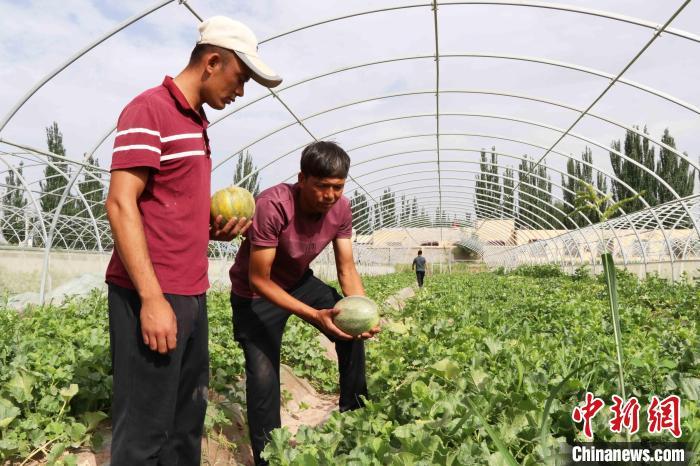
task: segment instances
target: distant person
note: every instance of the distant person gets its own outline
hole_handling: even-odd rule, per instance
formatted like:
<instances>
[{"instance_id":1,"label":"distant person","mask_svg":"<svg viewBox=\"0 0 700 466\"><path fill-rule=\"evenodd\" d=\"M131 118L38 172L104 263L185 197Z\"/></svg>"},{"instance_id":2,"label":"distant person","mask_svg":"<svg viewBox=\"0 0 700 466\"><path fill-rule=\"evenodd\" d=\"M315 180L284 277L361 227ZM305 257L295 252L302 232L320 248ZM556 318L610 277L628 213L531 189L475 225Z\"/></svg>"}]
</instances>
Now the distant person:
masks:
<instances>
[{"instance_id":1,"label":"distant person","mask_svg":"<svg viewBox=\"0 0 700 466\"><path fill-rule=\"evenodd\" d=\"M218 110L244 95L244 85L251 78L264 86L273 87L282 81L258 58L256 37L246 25L218 15L199 25L200 39L192 51L188 65L174 78L166 76L163 83L138 95L123 110L118 120L111 165L111 180L106 206L115 246L107 271L110 343L113 375L111 465L117 466L167 465L200 466L201 444L208 395L209 361L206 292L208 288L208 248L210 240L229 241L252 225L250 220L233 218L223 226L220 216L213 220L210 215L211 155L204 104Z\"/></svg>"},{"instance_id":2,"label":"distant person","mask_svg":"<svg viewBox=\"0 0 700 466\"><path fill-rule=\"evenodd\" d=\"M422 254L422 250L419 250L417 254L418 254L414 259L412 265L412 270L415 269L417 281L419 288L423 288L424 279L426 268L426 264L427 262L425 258Z\"/></svg>"},{"instance_id":3,"label":"distant person","mask_svg":"<svg viewBox=\"0 0 700 466\"><path fill-rule=\"evenodd\" d=\"M315 327L335 343L338 360L340 393L339 412L356 409L363 406L362 398L368 395L366 382L364 340L373 336L380 330L376 327L354 339L336 327L333 320L339 311L332 308L342 298L335 289L314 276L309 265L331 242L334 250L338 281L344 295L366 295L353 259L352 237L352 215L349 200L342 195L350 164L350 158L344 150L333 142L319 141L307 146L302 153L297 183L276 185L260 193L256 200L256 213L246 239L241 245L230 272L232 287L231 300L234 337L243 349L245 359L247 415L255 465L267 465L260 455L269 439L272 430L281 426L280 411L280 354L285 326L290 316L295 315ZM297 346L306 344L296 340Z\"/></svg>"}]
</instances>

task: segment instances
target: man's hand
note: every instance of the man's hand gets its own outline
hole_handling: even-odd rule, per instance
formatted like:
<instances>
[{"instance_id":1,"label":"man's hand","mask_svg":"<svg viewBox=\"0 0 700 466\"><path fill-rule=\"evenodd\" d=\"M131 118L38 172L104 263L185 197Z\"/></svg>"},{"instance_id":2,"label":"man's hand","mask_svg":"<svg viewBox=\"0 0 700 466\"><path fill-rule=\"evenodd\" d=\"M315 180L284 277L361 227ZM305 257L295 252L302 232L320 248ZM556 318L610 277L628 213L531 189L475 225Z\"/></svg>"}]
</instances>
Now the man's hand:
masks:
<instances>
[{"instance_id":1,"label":"man's hand","mask_svg":"<svg viewBox=\"0 0 700 466\"><path fill-rule=\"evenodd\" d=\"M362 333L362 334L357 336L356 339L363 339L365 340L373 337L377 334L381 332L381 329L378 325L371 329L367 332Z\"/></svg>"},{"instance_id":2,"label":"man's hand","mask_svg":"<svg viewBox=\"0 0 700 466\"><path fill-rule=\"evenodd\" d=\"M170 304L163 296L157 298L142 300L141 306L140 317L142 336L145 344L152 350L164 354L175 349L177 342L177 320Z\"/></svg>"},{"instance_id":3,"label":"man's hand","mask_svg":"<svg viewBox=\"0 0 700 466\"><path fill-rule=\"evenodd\" d=\"M339 329L334 323L333 318L340 313L340 309L322 309L317 311L315 318L317 324L325 334L335 337L342 340L354 340L353 336L346 333Z\"/></svg>"},{"instance_id":4,"label":"man's hand","mask_svg":"<svg viewBox=\"0 0 700 466\"><path fill-rule=\"evenodd\" d=\"M210 227L210 239L212 240L229 242L230 241L240 234L245 234L252 223L252 221L243 217L239 219L235 217L232 218L222 226L223 220L223 216L219 215L214 219L211 220Z\"/></svg>"}]
</instances>

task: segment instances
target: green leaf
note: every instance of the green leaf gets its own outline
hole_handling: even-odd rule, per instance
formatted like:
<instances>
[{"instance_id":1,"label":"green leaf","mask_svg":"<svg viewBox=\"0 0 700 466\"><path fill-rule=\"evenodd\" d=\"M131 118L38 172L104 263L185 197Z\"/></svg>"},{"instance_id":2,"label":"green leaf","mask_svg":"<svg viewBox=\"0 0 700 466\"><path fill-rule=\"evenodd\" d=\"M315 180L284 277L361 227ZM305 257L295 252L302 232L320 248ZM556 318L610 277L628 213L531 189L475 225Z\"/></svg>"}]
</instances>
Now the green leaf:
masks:
<instances>
[{"instance_id":1,"label":"green leaf","mask_svg":"<svg viewBox=\"0 0 700 466\"><path fill-rule=\"evenodd\" d=\"M5 385L17 402L29 401L33 399L32 390L36 380L32 375L25 373L18 373Z\"/></svg>"},{"instance_id":2,"label":"green leaf","mask_svg":"<svg viewBox=\"0 0 700 466\"><path fill-rule=\"evenodd\" d=\"M21 411L8 400L0 398L0 429L6 428L15 418L21 414Z\"/></svg>"},{"instance_id":3,"label":"green leaf","mask_svg":"<svg viewBox=\"0 0 700 466\"><path fill-rule=\"evenodd\" d=\"M483 389L485 384L488 380L488 374L480 368L476 368L471 371L471 377L474 384L479 390Z\"/></svg>"},{"instance_id":4,"label":"green leaf","mask_svg":"<svg viewBox=\"0 0 700 466\"><path fill-rule=\"evenodd\" d=\"M481 425L486 431L496 446L497 450L501 454L500 458L509 466L517 466L517 462L513 457L498 434L482 415L480 410L468 396L466 396L465 401L471 412L480 421Z\"/></svg>"},{"instance_id":5,"label":"green leaf","mask_svg":"<svg viewBox=\"0 0 700 466\"><path fill-rule=\"evenodd\" d=\"M448 358L444 358L431 366L430 367L441 376L449 380L455 379L461 372L460 368L455 362Z\"/></svg>"},{"instance_id":6,"label":"green leaf","mask_svg":"<svg viewBox=\"0 0 700 466\"><path fill-rule=\"evenodd\" d=\"M60 392L60 396L67 402L71 400L78 392L79 388L77 384L72 384L67 388L61 389Z\"/></svg>"},{"instance_id":7,"label":"green leaf","mask_svg":"<svg viewBox=\"0 0 700 466\"><path fill-rule=\"evenodd\" d=\"M72 443L81 443L85 436L87 432L86 426L80 423L72 423L66 431Z\"/></svg>"},{"instance_id":8,"label":"green leaf","mask_svg":"<svg viewBox=\"0 0 700 466\"><path fill-rule=\"evenodd\" d=\"M55 443L46 458L47 465L53 465L64 452L66 448L66 444L62 443Z\"/></svg>"},{"instance_id":9,"label":"green leaf","mask_svg":"<svg viewBox=\"0 0 700 466\"><path fill-rule=\"evenodd\" d=\"M404 334L408 333L408 328L403 322L399 321L388 321L384 326L384 328L391 332L400 334Z\"/></svg>"},{"instance_id":10,"label":"green leaf","mask_svg":"<svg viewBox=\"0 0 700 466\"><path fill-rule=\"evenodd\" d=\"M503 344L499 341L491 337L488 337L484 339L485 346L486 345L493 356L500 352L503 346Z\"/></svg>"}]
</instances>

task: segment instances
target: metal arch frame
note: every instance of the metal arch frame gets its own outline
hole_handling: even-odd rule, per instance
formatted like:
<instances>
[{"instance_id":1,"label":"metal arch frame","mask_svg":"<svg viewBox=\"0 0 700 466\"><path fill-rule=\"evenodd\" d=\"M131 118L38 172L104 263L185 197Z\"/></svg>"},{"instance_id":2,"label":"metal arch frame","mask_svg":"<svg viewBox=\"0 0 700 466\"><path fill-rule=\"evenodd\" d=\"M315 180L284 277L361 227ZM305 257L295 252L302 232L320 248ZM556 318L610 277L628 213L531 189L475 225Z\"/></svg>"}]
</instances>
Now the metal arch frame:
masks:
<instances>
[{"instance_id":1,"label":"metal arch frame","mask_svg":"<svg viewBox=\"0 0 700 466\"><path fill-rule=\"evenodd\" d=\"M648 222L649 214L654 210L659 211L663 211L667 209L672 210L683 210L680 201L675 200L662 205L636 212L630 215L632 221L636 224L640 222ZM604 228L615 230L623 219L616 218L608 221L603 224L590 227L586 227L581 231L585 231L595 227ZM683 201L693 203L694 208L700 207L700 194L685 197ZM645 253L650 241L646 240L644 244L639 243L641 251ZM652 235L658 230L658 226L649 230L643 233ZM513 249L517 252L522 252L520 251L528 245L522 245ZM672 257L673 253L666 245L665 253ZM499 256L503 255L506 251L496 253L494 259L497 260ZM644 258L645 272L647 264L652 263ZM691 241L695 236L689 235L686 241ZM681 261L688 260L684 255ZM552 238L552 241L556 241L560 238ZM660 262L658 260L653 262Z\"/></svg>"},{"instance_id":2,"label":"metal arch frame","mask_svg":"<svg viewBox=\"0 0 700 466\"><path fill-rule=\"evenodd\" d=\"M434 0L433 3L434 8L435 24L436 46L436 54L433 58L437 61L439 61L439 56L443 56L447 57L452 56L464 56L462 55L439 55L437 47L438 34L437 29L437 9L436 11L437 5L436 0ZM301 125L313 138L314 136L303 123L280 98L278 93L271 91L271 95L279 99L280 101L290 113L294 116L297 121L297 123ZM558 63L552 61L548 61L549 64L554 64L558 66L564 65L566 67L570 67L570 65ZM236 153L218 164L215 169L237 154L240 152L236 152ZM439 99L439 86L436 86L436 99ZM676 101L672 99L673 102L685 107L688 108L684 103ZM213 124L217 122L231 114L236 112L238 109L233 112L227 115L222 116L219 120L215 121ZM291 87L299 84L298 82L280 90L280 92ZM186 5L189 10L196 16L200 19L198 15L187 5ZM516 58L517 59L523 59L527 61L532 61L532 59L521 57ZM499 56L499 58L509 58L513 59L513 56ZM440 114L439 111L436 115L436 119L439 121ZM439 122L438 124L438 148L439 146ZM592 74L604 75L605 73L596 72ZM437 78L439 81L439 68L437 68ZM583 67L578 67L578 71L584 71ZM251 105L261 99L258 99L248 104ZM294 125L294 123L289 124L291 125L287 125L283 128L286 128ZM619 76L614 78L612 84L617 80L618 80ZM483 57L490 55L483 54L477 54ZM260 139L261 140L265 138L270 136L268 135ZM426 58L431 56L418 57L421 58ZM668 96L661 96L665 98L668 100ZM654 37L658 37L658 30L657 33ZM348 68L343 68L342 71L346 70ZM612 76L608 75L606 77L610 78ZM620 82L625 82L624 80L620 80ZM693 111L699 112L699 110L695 110ZM310 79L317 79L315 77ZM320 76L326 76L325 75L318 75ZM540 61L539 59L534 61ZM365 64L360 66L366 66ZM251 144L246 147L250 147ZM245 147L244 148L241 150L245 150ZM700 230L698 232L700 235ZM437 105L439 106L439 102ZM567 131L564 135L566 135ZM97 147L99 147L99 143L98 145ZM694 164L693 162L693 166L695 166ZM677 195L676 193L676 197L678 197ZM470 2L465 2L468 3ZM305 81L300 81L303 82ZM438 161L439 163L439 158Z\"/></svg>"},{"instance_id":3,"label":"metal arch frame","mask_svg":"<svg viewBox=\"0 0 700 466\"><path fill-rule=\"evenodd\" d=\"M440 121L440 64L439 41L438 5L437 0L433 0L431 9L433 14L434 36L435 52L434 56L435 64L435 100L436 144L436 159L438 178L438 183L439 201L440 205L439 210L441 213L442 209L441 160ZM443 235L442 228L440 228L440 237L442 241Z\"/></svg>"},{"instance_id":4,"label":"metal arch frame","mask_svg":"<svg viewBox=\"0 0 700 466\"><path fill-rule=\"evenodd\" d=\"M292 116L296 121L309 135L313 140L318 141L318 139L299 118L296 114L284 100L280 97L278 93L271 88L268 87L267 89L270 95L272 95ZM196 13L189 5L186 5L188 10L201 22L202 20L201 16ZM376 202L376 199L373 198L371 194L365 191L368 196L374 201ZM360 183L355 182L360 188L364 191ZM349 175L350 179L353 177Z\"/></svg>"},{"instance_id":5,"label":"metal arch frame","mask_svg":"<svg viewBox=\"0 0 700 466\"><path fill-rule=\"evenodd\" d=\"M523 157L515 156L511 154L500 152L494 152L498 155L500 155L518 160L527 160ZM572 191L562 185L559 185L558 182L552 182L553 185L561 189L563 193L565 191L572 193ZM582 163L595 169L609 178L612 177L606 171L599 170L592 165L585 162ZM544 165L549 169L563 176L566 173L556 168ZM456 148L448 150L461 151L468 151L481 152L481 150ZM635 194L639 194L636 191L624 182L620 181L623 186ZM391 156L403 155L405 153L420 152L422 151L406 151L395 154L391 154ZM554 198L562 201L566 205L571 205L562 198L553 195ZM368 160L368 161L358 163L357 165L379 158L383 158L387 156L379 156ZM481 162L460 161L455 162L466 163L464 164L472 163L476 164ZM592 225L588 217L579 212L589 223L589 225ZM531 174L535 179L544 179L535 174ZM639 242L639 236L631 223L631 225ZM528 185L538 190L542 190L539 187L532 185ZM620 209L624 217L627 216L626 212L622 209ZM574 176L570 177L578 181L583 181L575 176ZM595 187L593 188L600 194L606 194L603 193ZM578 228L582 228L573 219L571 220L576 224ZM389 168L394 168L401 167L401 165L397 165ZM496 165L500 168L506 167L502 165ZM480 172L465 171L471 173L478 173ZM429 162L415 162L418 163L431 163ZM488 166L493 164L487 162ZM517 170L519 174L521 170ZM425 151L429 151L427 148ZM375 183L373 182L369 184ZM623 257L624 259L624 252Z\"/></svg>"},{"instance_id":6,"label":"metal arch frame","mask_svg":"<svg viewBox=\"0 0 700 466\"><path fill-rule=\"evenodd\" d=\"M574 231L578 231L581 227L579 227L575 230L570 230L554 216L550 213L541 209L538 205L525 199L518 199L530 207L541 211L545 214L549 216L562 226L562 230L566 230L572 235ZM432 162L412 162L404 164L387 167L385 167L372 173L408 165L428 164ZM551 225L549 221L534 212L530 212L544 224L549 226L553 230L559 230ZM450 173L454 172L475 174L479 174L480 172L473 170L462 170L450 169L445 171ZM562 201L563 204L572 207L570 203L566 202L563 198L548 192L555 199ZM459 161L450 161L450 163L458 162L465 164L475 164L479 162ZM529 185L534 189L541 192L547 192L536 185ZM593 224L587 216L581 212L579 212L588 222L590 227ZM489 212L503 215L502 210L494 209ZM523 194L536 200L537 198L528 193L518 193L519 195ZM565 216L564 212L554 206L551 207ZM544 180L545 179L536 175L531 175L535 178ZM515 177L503 177L506 179L515 180ZM487 191L495 193L495 191L487 187ZM521 220L516 215L510 218ZM590 246L587 239L584 236L584 241ZM536 230L535 226L529 225L531 229ZM403 193L404 191L399 190L394 193ZM487 204L495 204L487 200ZM619 243L619 239L615 233L614 234ZM562 190L570 191L563 187L562 187ZM488 184L494 184L487 181L485 182ZM434 173L434 171L429 172L423 172L426 173ZM375 184L376 181L367 184ZM623 257L626 264L626 256ZM599 235L599 241L602 241ZM382 185L379 189L383 189Z\"/></svg>"},{"instance_id":7,"label":"metal arch frame","mask_svg":"<svg viewBox=\"0 0 700 466\"><path fill-rule=\"evenodd\" d=\"M574 107L559 101L555 101L516 93L507 93L490 90L460 89L445 89L438 91L442 94L466 94L493 95L501 97L508 97L542 103L562 108L576 112L583 112L581 108ZM590 112L585 115L592 117L612 125L632 132L648 140L658 146L667 150L683 160L688 162L692 167L700 171L700 162L696 162L686 154L641 131L633 126L629 126L601 115ZM426 91L416 91L401 93L388 94L380 96L358 100L316 113L302 119L303 122L326 113L359 104L390 98L417 95L433 94L434 91L424 90ZM522 142L524 141L502 138L509 141ZM449 133L442 133L443 136L454 135ZM284 126L281 130L293 125L293 123L288 126ZM474 135L476 136L489 137L484 135ZM536 146L544 149L544 146Z\"/></svg>"},{"instance_id":8,"label":"metal arch frame","mask_svg":"<svg viewBox=\"0 0 700 466\"><path fill-rule=\"evenodd\" d=\"M594 140L579 135L575 133L569 132L569 136L579 139L609 152L612 152L648 173L659 180L663 186L667 188L671 192L678 198L679 197L666 181L659 177L647 167L628 157L624 154L611 148L608 148ZM521 119L508 116L481 114L450 113L451 116L472 116L485 117L525 123L558 132L563 130L552 126L529 120ZM418 114L378 120L354 126L336 131L323 137L326 138L348 131L367 126L380 123L418 117L430 117L434 114ZM304 146L299 147L276 158L259 168L258 172L287 156L297 151ZM642 197L640 197L641 201L648 207L648 202ZM610 177L620 182L616 177ZM665 232L661 231L666 236Z\"/></svg>"},{"instance_id":9,"label":"metal arch frame","mask_svg":"<svg viewBox=\"0 0 700 466\"><path fill-rule=\"evenodd\" d=\"M0 121L0 134L9 122L24 104L40 89L48 82L84 55L117 33L146 16L156 11L166 5L176 0L164 0L121 23L107 33L77 52L68 59L38 81L11 109Z\"/></svg>"},{"instance_id":10,"label":"metal arch frame","mask_svg":"<svg viewBox=\"0 0 700 466\"><path fill-rule=\"evenodd\" d=\"M548 244L543 246L543 250L549 262L559 262L563 267L564 263L563 255L560 252L556 244L550 245ZM423 207L437 207L439 203L435 202L436 196L421 198L430 200L429 204L422 204ZM443 200L443 205L454 206L459 206L464 205L460 202L451 200L447 201ZM534 226L526 220L518 219L530 227L532 231L539 229ZM525 237L534 240L541 240L541 238L536 238L532 237L527 233L531 230L519 230L525 232ZM486 231L501 231L494 227L489 227ZM486 203L497 207L501 206L487 200ZM486 208L491 212L498 213L495 207L493 208ZM550 256L549 248L553 248L554 255ZM548 213L539 207L533 206L537 209L545 213ZM533 212L532 214L540 219L542 218L538 214ZM550 225L552 231L559 231ZM516 219L516 217L508 217L505 219ZM515 243L513 247L518 246ZM584 240L588 243L585 237Z\"/></svg>"},{"instance_id":11,"label":"metal arch frame","mask_svg":"<svg viewBox=\"0 0 700 466\"><path fill-rule=\"evenodd\" d=\"M59 221L60 213L64 205L69 192L85 164L77 164L80 168L70 177L53 162L51 157L55 157L68 163L74 163L74 160L47 151L43 151L26 146L17 144L0 138L0 142L16 147L31 151L33 155L42 155L48 157L43 164L53 167L57 173L56 177L63 176L68 182L60 196L61 196L52 217L48 232L46 230L44 224L46 220L41 209L37 207L38 211L42 212L39 216L45 236L42 272L40 280L40 304L44 304L45 299L46 283L48 277L50 252L53 245L54 234ZM102 250L101 241L101 234L96 220L92 212L92 207L79 189L77 193L77 198L82 202L91 221L98 247ZM63 237L64 246L68 247L67 243ZM6 163L4 157L0 157ZM88 160L86 155L84 160Z\"/></svg>"},{"instance_id":12,"label":"metal arch frame","mask_svg":"<svg viewBox=\"0 0 700 466\"><path fill-rule=\"evenodd\" d=\"M605 12L598 12L595 10L590 10L565 6L556 6L552 4L542 4L538 2L520 2L516 3L512 2L503 2L492 1L488 2L455 2L441 3L438 5L459 5L476 4L499 5L522 6L528 6L540 8L547 8L586 14L590 14L597 16L623 21L642 26L654 28L654 25L650 26L639 20L622 17L622 15L612 15ZM134 17L112 32L96 42L84 52L80 53L53 74L53 76L48 76L24 101L19 104L12 114L5 118L0 129L1 132L14 114L31 96L40 87L53 77L72 63L85 53L96 46L100 43L130 24L141 18L139 17ZM163 3L152 9L147 11L140 16L142 17L173 1L171 0ZM695 224L695 220L690 213L686 205L683 202L682 205L691 220L695 225L697 231L697 224ZM191 12L201 20L201 19L184 0L180 0L180 4L184 4ZM438 4L436 0L432 1L436 11ZM435 16L436 28L436 40L437 38L437 16ZM698 41L695 37L684 37L688 39ZM86 203L88 212L91 212L90 206ZM436 59L439 59L439 55L436 48ZM657 32L656 37L661 32L656 26ZM440 115L439 110L436 117L439 119ZM438 131L438 145L439 143L439 129ZM37 212L41 212L41 210L37 208ZM439 93L435 96L439 98ZM420 6L429 6L430 4ZM99 233L98 236L98 242L99 240ZM357 16L358 14L352 15Z\"/></svg>"},{"instance_id":13,"label":"metal arch frame","mask_svg":"<svg viewBox=\"0 0 700 466\"><path fill-rule=\"evenodd\" d=\"M19 173L13 165L6 161L4 157L0 157L0 161L7 166L9 170L13 172L29 197L29 202L33 205L40 220L41 230L45 239L47 234L45 227L45 223L43 217L43 213L33 192L29 189L29 185L23 175Z\"/></svg>"},{"instance_id":14,"label":"metal arch frame","mask_svg":"<svg viewBox=\"0 0 700 466\"><path fill-rule=\"evenodd\" d=\"M647 28L658 30L659 25L635 18L603 11L556 4L550 4L539 2L528 2L480 1L443 2L439 3L433 0L433 3L420 4L380 9L371 10L326 20L295 28L284 33L262 40L260 45L286 35L331 22L363 15L401 9L442 5L447 6L476 4L485 5L493 5L518 6L550 9L595 16L628 23ZM125 21L112 30L77 53L67 61L46 76L24 97L20 101L4 120L0 127L0 133L12 117L37 90L79 58L113 35L142 18L175 0L166 0ZM673 29L667 29L666 32L689 40L700 42L700 38L684 31ZM194 16L201 21L201 17L187 4L186 0L179 0ZM605 76L605 72L592 73L610 78L610 75ZM684 103L673 101L679 105L687 107ZM415 58L429 58L430 56L416 56ZM693 109L695 113L700 113L700 109ZM444 57L456 56L454 55L440 55ZM291 87L288 86L280 90L280 92ZM581 66L578 71L585 71ZM551 60L548 64L556 64ZM506 58L506 56L501 56L497 58ZM667 99L669 96L660 96ZM320 75L310 79L316 79ZM558 67L564 64L557 64ZM257 100L249 104L254 104ZM518 59L512 56L510 58ZM628 83L623 80L619 81Z\"/></svg>"},{"instance_id":15,"label":"metal arch frame","mask_svg":"<svg viewBox=\"0 0 700 466\"><path fill-rule=\"evenodd\" d=\"M653 211L658 211L657 216L664 211L674 209L683 211L679 200L674 200L667 203L654 207L649 208L629 214L630 219L636 226L642 230L642 234L652 234L658 230L658 225L654 225L652 229L647 229L646 227L654 217L649 214ZM584 227L581 231L593 228L605 228L614 229L621 225L624 219L620 218L614 218L602 224L598 224ZM694 207L700 206L700 194L688 196L682 200L694 203ZM684 218L684 212L681 212L681 218ZM667 245L665 250L668 251ZM643 248L643 244L639 243ZM692 229L687 230L692 231Z\"/></svg>"},{"instance_id":16,"label":"metal arch frame","mask_svg":"<svg viewBox=\"0 0 700 466\"><path fill-rule=\"evenodd\" d=\"M20 233L9 221L5 220L4 215L0 217L0 236L7 241L2 230L9 228L14 235L18 238L20 237ZM25 213L24 209L20 209L13 206L9 206L3 205L2 209L3 213L8 212L14 215L22 214L23 222L25 218L23 214ZM9 187L4 185L0 185L0 187Z\"/></svg>"},{"instance_id":17,"label":"metal arch frame","mask_svg":"<svg viewBox=\"0 0 700 466\"><path fill-rule=\"evenodd\" d=\"M450 169L445 171L449 173L463 173L478 174L481 173L473 170L464 170ZM572 206L562 198L556 195L549 193L553 198L561 201L565 205ZM524 203L531 207L541 210L537 205L532 203L527 200L523 200ZM532 213L538 218L551 227L553 226L546 220L541 217L538 214ZM589 218L581 212L578 213L587 220L589 225L593 225ZM530 186L538 191L547 192L538 186L532 185ZM397 166L388 167L378 170L379 171L403 166L401 165L395 165ZM553 216L548 212L544 212L548 215L561 224L557 218ZM376 180L366 184L369 186L380 182ZM458 162L466 164L476 163L477 162L457 161ZM492 213L497 213L502 215L502 211L493 210ZM432 163L430 162L413 162L412 164ZM532 177L544 180L544 178L540 177L537 174ZM573 230L569 230L562 224L564 230L567 230L573 233ZM527 195L529 197L534 197L528 193L518 193ZM515 178L507 177L503 177L508 179L515 180ZM487 188L487 191L494 192L496 191ZM560 209L554 208L561 213L564 214ZM402 191L394 191L397 193L404 192ZM423 173L435 173L433 171ZM570 191L562 187L562 190ZM382 185L379 189L383 189ZM598 239L602 241L602 238ZM492 183L486 182L488 184ZM518 218L514 216L513 218Z\"/></svg>"},{"instance_id":18,"label":"metal arch frame","mask_svg":"<svg viewBox=\"0 0 700 466\"><path fill-rule=\"evenodd\" d=\"M553 66L572 70L611 80L616 77L612 74L586 67L564 62L534 57L502 54L466 53L458 54L442 54L440 58L488 58L510 60L528 62ZM300 80L276 91L278 94L282 92L314 80L340 73L365 67L402 61L426 59L432 59L433 55L417 55L413 56L398 57L362 63L348 66L315 75ZM700 115L700 108L657 89L621 78L617 82L622 83L680 106ZM212 126L256 103L271 96L263 95L223 115L211 123Z\"/></svg>"},{"instance_id":19,"label":"metal arch frame","mask_svg":"<svg viewBox=\"0 0 700 466\"><path fill-rule=\"evenodd\" d=\"M691 0L685 0L683 4L679 7L663 25L655 31L653 35L642 48L624 67L597 97L593 101L575 120L559 137L535 163L535 164L529 167L528 174L532 172L546 157L573 129L598 102L602 100L609 90L621 79L624 74L641 56L671 23L685 8L689 4ZM699 236L700 236L700 227L694 218L690 217L690 213L685 203L680 203L686 210ZM664 182L666 188L670 190L677 199L679 199L677 192ZM672 276L673 274L673 253L669 254L672 264ZM663 179L658 176L654 176L658 181ZM519 186L520 182L518 181L515 187Z\"/></svg>"},{"instance_id":20,"label":"metal arch frame","mask_svg":"<svg viewBox=\"0 0 700 466\"><path fill-rule=\"evenodd\" d=\"M423 226L419 221L412 220L402 226L405 228L413 228ZM486 225L479 228L483 228L487 231L500 232L501 230L491 225L486 224ZM450 206L455 206L459 207L465 205L457 201L449 201L444 204ZM437 205L439 204L431 200L431 202L427 204L421 205L424 210L426 206L430 208L439 206ZM386 233L379 232L378 236L381 238L388 236L388 232ZM402 227L394 227L390 226L387 228L396 228L398 229ZM495 210L489 208L490 211L495 212ZM434 196L430 199L436 199ZM523 230L527 232L529 230ZM375 230L375 234L377 234Z\"/></svg>"},{"instance_id":21,"label":"metal arch frame","mask_svg":"<svg viewBox=\"0 0 700 466\"><path fill-rule=\"evenodd\" d=\"M440 209L440 202L435 203L435 199L439 199L439 197L433 196L424 196L420 199L423 201L428 200L428 203L423 202L422 207L436 207ZM488 200L485 201L487 210L491 213L503 215L499 210L500 205ZM529 226L531 230L537 230L539 225L532 224L527 220L519 219L515 216L511 217L507 216L506 219L518 220ZM442 206L460 206L464 204L458 200L443 200ZM545 219L537 213L530 212L552 230L558 230ZM466 190L461 192L465 197L465 199L475 199L475 195L471 195L472 191ZM545 214L549 214L545 210L535 205L531 205L531 208L535 208ZM399 228L404 225L399 226L388 226L388 228ZM434 194L434 191L428 191L427 194ZM395 191L398 193L402 193L406 191ZM493 231L500 231L494 228ZM554 257L561 257L558 254ZM525 236L528 236L527 232Z\"/></svg>"},{"instance_id":22,"label":"metal arch frame","mask_svg":"<svg viewBox=\"0 0 700 466\"><path fill-rule=\"evenodd\" d=\"M52 162L51 157L61 160L72 165L77 165L80 167L88 167L93 168L97 171L110 173L100 167L93 167L90 165L83 163L79 163L72 159L58 155L48 151L45 151L16 143L5 139L0 139L0 143L2 143L29 151L30 155L41 155L47 157L47 158L43 165L48 165L54 168L58 174L54 176L63 176L66 180L70 182L70 178ZM88 214L96 225L96 220L93 215L89 204L82 193L78 191L77 196L85 206ZM104 181L94 176L92 177L96 181ZM69 189L73 185L67 185L65 189ZM3 152L0 152L0 155L7 155ZM95 232L98 236L99 234L97 228ZM66 195L65 190L62 196Z\"/></svg>"},{"instance_id":23,"label":"metal arch frame","mask_svg":"<svg viewBox=\"0 0 700 466\"><path fill-rule=\"evenodd\" d=\"M580 162L594 169L598 172L602 172L609 178L616 181L623 185L628 189L634 194L638 194L635 190L631 189L631 187L616 177L600 170L596 167L591 164L581 161ZM642 168L644 166L633 160L628 158L627 156L619 152L606 148L600 144L594 141L584 138L584 140L593 144L606 150L614 152L622 158ZM290 154L289 152L281 157L266 165L265 165L258 170L259 171L265 168L280 159ZM570 156L557 151L552 151L555 153L563 156L567 158L574 158ZM541 124L535 122L531 122L527 120L518 120L526 123L533 124L541 126ZM558 130L557 128L546 125L545 126L547 129ZM649 205L642 196L642 202L648 207ZM375 143L369 143L359 147L367 147ZM563 175L564 173L557 169L556 170L550 167L553 170L558 172ZM392 139L385 139L380 142L387 142ZM529 145L538 146L528 142L523 142ZM569 133L574 137L578 137L575 133ZM379 120L380 123L386 120ZM355 149L350 149L349 152L353 151ZM363 124L359 126L364 126ZM337 134L336 132L332 134ZM403 137L408 137L407 135ZM394 139L399 139L398 137ZM657 174L652 174L655 176ZM604 194L604 193L598 192Z\"/></svg>"},{"instance_id":24,"label":"metal arch frame","mask_svg":"<svg viewBox=\"0 0 700 466\"><path fill-rule=\"evenodd\" d=\"M604 11L578 7L562 4L557 4L533 1L507 1L491 0L489 1L458 1L438 2L439 6L477 5L508 6L542 8L593 16L627 23L651 29L657 29L659 24L624 15ZM267 38L260 41L260 45L294 33L317 26L355 17L377 13L399 10L430 7L433 3L424 3L420 4L406 5L365 11L332 18L308 24L304 26L291 29L285 32ZM685 31L668 27L666 31L669 35L673 35L696 42L700 42L700 37Z\"/></svg>"},{"instance_id":25,"label":"metal arch frame","mask_svg":"<svg viewBox=\"0 0 700 466\"><path fill-rule=\"evenodd\" d=\"M667 182L643 165L629 158L624 154L611 148L606 148L601 144L591 139L570 132L569 135L611 152L612 152L637 166L644 171L652 175L678 199L678 194L669 186ZM496 118L525 123L553 130L554 131L561 131L557 128L528 120L495 115L475 114L451 113L448 115L457 116L475 116ZM409 116L380 120L370 123L373 124L402 119L406 119L412 117L418 117L433 116L430 114L421 114L419 115ZM366 125L359 125L354 127L333 133L328 136L330 136ZM648 208L649 205L643 197L639 197ZM696 231L698 229L696 223ZM698 233L700 237L700 230ZM622 180L616 180L619 182ZM689 210L688 214L690 218Z\"/></svg>"}]
</instances>

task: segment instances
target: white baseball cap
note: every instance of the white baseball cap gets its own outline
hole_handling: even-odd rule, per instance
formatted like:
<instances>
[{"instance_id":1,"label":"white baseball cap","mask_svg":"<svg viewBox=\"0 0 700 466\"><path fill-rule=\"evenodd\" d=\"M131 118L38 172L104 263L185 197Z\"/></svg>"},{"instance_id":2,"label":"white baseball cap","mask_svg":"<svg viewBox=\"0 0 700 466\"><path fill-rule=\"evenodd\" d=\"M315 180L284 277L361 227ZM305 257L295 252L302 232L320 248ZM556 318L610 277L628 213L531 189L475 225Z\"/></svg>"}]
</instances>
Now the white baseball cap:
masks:
<instances>
[{"instance_id":1,"label":"white baseball cap","mask_svg":"<svg viewBox=\"0 0 700 466\"><path fill-rule=\"evenodd\" d=\"M218 46L233 51L245 64L251 72L251 78L265 87L275 87L282 82L282 78L260 59L257 50L259 42L251 29L242 23L224 16L214 16L202 22L198 28L201 37L196 44L208 44Z\"/></svg>"}]
</instances>

